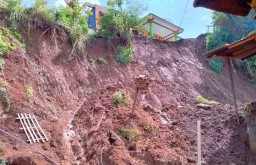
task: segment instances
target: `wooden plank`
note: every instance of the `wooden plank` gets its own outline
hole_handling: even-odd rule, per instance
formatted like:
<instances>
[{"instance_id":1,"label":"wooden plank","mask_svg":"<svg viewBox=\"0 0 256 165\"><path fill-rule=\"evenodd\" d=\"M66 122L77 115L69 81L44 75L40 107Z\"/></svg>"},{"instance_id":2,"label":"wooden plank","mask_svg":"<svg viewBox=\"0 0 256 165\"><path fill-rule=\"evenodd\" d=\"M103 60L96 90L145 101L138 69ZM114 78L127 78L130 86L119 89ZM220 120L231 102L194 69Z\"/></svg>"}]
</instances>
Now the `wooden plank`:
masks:
<instances>
[{"instance_id":1,"label":"wooden plank","mask_svg":"<svg viewBox=\"0 0 256 165\"><path fill-rule=\"evenodd\" d=\"M28 139L29 143L33 143L32 142L28 134L27 129L25 129L25 126L22 120L24 119L20 116L19 112L18 114L18 119L19 119L21 123L23 128L24 128L24 131Z\"/></svg>"},{"instance_id":2,"label":"wooden plank","mask_svg":"<svg viewBox=\"0 0 256 165\"><path fill-rule=\"evenodd\" d=\"M37 142L36 141L34 137L31 129L30 128L24 115L21 113L21 117L24 119L22 119L25 125L25 128L27 128L29 134L33 142Z\"/></svg>"},{"instance_id":3,"label":"wooden plank","mask_svg":"<svg viewBox=\"0 0 256 165\"><path fill-rule=\"evenodd\" d=\"M227 60L230 76L231 86L234 102L236 112L237 124L239 125L240 124L239 120L239 116L237 102L235 90L234 84L232 71L231 66L231 60L229 57Z\"/></svg>"},{"instance_id":4,"label":"wooden plank","mask_svg":"<svg viewBox=\"0 0 256 165\"><path fill-rule=\"evenodd\" d=\"M245 59L251 56L256 54L256 47L252 48L254 49L250 49L239 54L235 56L237 59Z\"/></svg>"},{"instance_id":5,"label":"wooden plank","mask_svg":"<svg viewBox=\"0 0 256 165\"><path fill-rule=\"evenodd\" d=\"M39 138L38 138L36 133L35 133L34 129L31 124L31 119L25 112L24 117L25 115L25 121L26 119L29 126L29 128L30 128L32 132L34 137L35 137L35 139L39 144L40 142Z\"/></svg>"},{"instance_id":6,"label":"wooden plank","mask_svg":"<svg viewBox=\"0 0 256 165\"><path fill-rule=\"evenodd\" d=\"M35 123L34 121L35 117L32 117L29 113L29 116L31 119L33 125L39 136L42 141L42 142L46 142L43 140L47 139L43 137L38 129L38 128Z\"/></svg>"},{"instance_id":7,"label":"wooden plank","mask_svg":"<svg viewBox=\"0 0 256 165\"><path fill-rule=\"evenodd\" d=\"M251 36L251 37L241 40L229 46L228 49L232 49L233 48L241 45L246 43L247 42L248 42L255 39L256 37L256 36Z\"/></svg>"},{"instance_id":8,"label":"wooden plank","mask_svg":"<svg viewBox=\"0 0 256 165\"><path fill-rule=\"evenodd\" d=\"M202 154L201 149L201 122L199 119L197 122L197 157L198 155L197 165L201 165L202 164L201 159L202 161L201 154Z\"/></svg>"},{"instance_id":9,"label":"wooden plank","mask_svg":"<svg viewBox=\"0 0 256 165\"><path fill-rule=\"evenodd\" d=\"M34 118L36 125L37 123L37 126L42 133L46 140L47 142L48 140L48 139L43 130L39 124L37 120L34 115L31 116L35 118L35 120Z\"/></svg>"}]
</instances>

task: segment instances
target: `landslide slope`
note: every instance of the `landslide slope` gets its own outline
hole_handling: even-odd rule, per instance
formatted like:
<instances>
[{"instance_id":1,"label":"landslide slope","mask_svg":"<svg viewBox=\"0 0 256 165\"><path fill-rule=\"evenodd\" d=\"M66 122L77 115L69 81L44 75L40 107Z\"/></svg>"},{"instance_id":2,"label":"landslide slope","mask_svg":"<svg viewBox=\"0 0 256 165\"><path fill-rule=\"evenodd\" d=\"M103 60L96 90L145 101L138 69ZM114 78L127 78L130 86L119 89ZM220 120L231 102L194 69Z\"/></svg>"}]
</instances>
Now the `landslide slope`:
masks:
<instances>
[{"instance_id":1,"label":"landslide slope","mask_svg":"<svg viewBox=\"0 0 256 165\"><path fill-rule=\"evenodd\" d=\"M171 43L166 43L159 41L152 41L139 36L134 36L134 59L128 66L117 64L113 58L113 52L108 47L104 39L98 39L88 44L85 49L87 53L82 56L69 56L72 50L69 39L52 40L49 34L42 35L43 31L33 31L30 38L26 42L26 52L16 50L6 56L4 73L2 77L9 84L11 105L9 114L1 112L0 123L1 128L26 141L25 133L19 129L20 124L16 119L18 113L34 113L51 141L43 144L33 144L33 146L52 158L56 162L63 165L76 164L147 164L196 164L196 123L198 119L202 120L202 127L203 159L209 164L217 164L234 163L247 164L256 162L254 154L249 151L247 140L245 136L245 122L240 126L235 125L233 106L227 105L232 103L232 97L228 73L225 65L223 72L219 75L209 69L206 59L202 56L205 47L204 38L182 40ZM27 147L1 133L1 156L13 164L21 162L28 164L50 164L50 161ZM126 92L132 99L134 95L134 82L133 77L139 74L145 74L151 76L155 81L151 84L148 92L139 93L135 116L132 120L128 115L131 111L131 105L127 107L114 107L112 101L113 94L118 90ZM255 87L244 79L238 71L236 71L235 82L238 99L240 104L253 100L256 96L254 91ZM223 104L212 106L208 111L196 107L198 94L217 101ZM126 128L133 130L137 137L133 140L127 140L120 134L120 130ZM107 134L110 130L118 139L114 147L109 144ZM29 97L26 91L32 87L34 95ZM99 57L107 60L108 64L102 64L98 61Z\"/></svg>"}]
</instances>

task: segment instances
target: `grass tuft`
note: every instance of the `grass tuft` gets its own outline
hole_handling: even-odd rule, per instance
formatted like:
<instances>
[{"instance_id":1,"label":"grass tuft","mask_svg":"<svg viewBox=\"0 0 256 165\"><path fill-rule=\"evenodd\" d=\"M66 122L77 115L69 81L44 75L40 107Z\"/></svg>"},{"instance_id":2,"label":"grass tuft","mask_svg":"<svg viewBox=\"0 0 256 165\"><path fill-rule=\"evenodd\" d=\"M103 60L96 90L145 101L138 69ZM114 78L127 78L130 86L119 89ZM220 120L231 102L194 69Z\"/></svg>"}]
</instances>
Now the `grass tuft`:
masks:
<instances>
[{"instance_id":1,"label":"grass tuft","mask_svg":"<svg viewBox=\"0 0 256 165\"><path fill-rule=\"evenodd\" d=\"M197 96L196 99L198 101L205 104L219 104L219 103L213 100L209 100L201 96Z\"/></svg>"},{"instance_id":2,"label":"grass tuft","mask_svg":"<svg viewBox=\"0 0 256 165\"><path fill-rule=\"evenodd\" d=\"M113 105L116 107L120 106L119 105L123 106L127 106L129 105L129 101L128 96L127 96L120 91L116 91L113 96Z\"/></svg>"},{"instance_id":3,"label":"grass tuft","mask_svg":"<svg viewBox=\"0 0 256 165\"><path fill-rule=\"evenodd\" d=\"M133 130L131 129L121 128L120 131L120 133L122 137L131 141L138 139L139 135Z\"/></svg>"}]
</instances>

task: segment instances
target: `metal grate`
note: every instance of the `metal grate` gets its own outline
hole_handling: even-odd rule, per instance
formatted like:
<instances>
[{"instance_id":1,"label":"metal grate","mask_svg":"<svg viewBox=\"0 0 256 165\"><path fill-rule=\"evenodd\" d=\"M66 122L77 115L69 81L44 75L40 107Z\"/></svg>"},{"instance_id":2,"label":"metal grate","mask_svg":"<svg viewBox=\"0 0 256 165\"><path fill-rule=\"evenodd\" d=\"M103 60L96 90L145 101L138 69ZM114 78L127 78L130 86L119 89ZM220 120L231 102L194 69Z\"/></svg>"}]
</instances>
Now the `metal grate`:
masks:
<instances>
[{"instance_id":1,"label":"metal grate","mask_svg":"<svg viewBox=\"0 0 256 165\"><path fill-rule=\"evenodd\" d=\"M16 119L19 119L21 123L22 127L20 129L24 130L25 133L28 139L27 141L31 144L36 142L38 143L48 141L48 140L43 130L39 124L35 116L33 115L28 114L24 113L18 113L18 118Z\"/></svg>"}]
</instances>

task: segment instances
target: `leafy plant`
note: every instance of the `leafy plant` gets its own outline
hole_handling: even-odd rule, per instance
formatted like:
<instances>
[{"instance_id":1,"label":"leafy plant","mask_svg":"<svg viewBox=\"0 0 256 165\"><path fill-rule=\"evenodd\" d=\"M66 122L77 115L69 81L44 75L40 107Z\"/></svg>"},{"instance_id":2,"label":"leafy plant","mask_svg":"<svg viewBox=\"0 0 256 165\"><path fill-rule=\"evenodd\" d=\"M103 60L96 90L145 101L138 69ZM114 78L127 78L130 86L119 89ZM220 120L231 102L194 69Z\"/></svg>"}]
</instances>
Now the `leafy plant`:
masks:
<instances>
[{"instance_id":1,"label":"leafy plant","mask_svg":"<svg viewBox=\"0 0 256 165\"><path fill-rule=\"evenodd\" d=\"M1 57L6 54L13 50L14 49L14 45L13 47L11 40L11 37L8 30L0 26L0 55Z\"/></svg>"},{"instance_id":2,"label":"leafy plant","mask_svg":"<svg viewBox=\"0 0 256 165\"><path fill-rule=\"evenodd\" d=\"M73 45L77 50L82 52L84 47L84 43L87 39L88 38L90 39L88 32L89 28L88 27L88 17L93 14L91 13L93 12L88 12L84 6L80 1L76 0L72 0L72 2L66 7L65 8L61 7L56 14L57 23L66 29L67 29L70 34L71 40Z\"/></svg>"},{"instance_id":3,"label":"leafy plant","mask_svg":"<svg viewBox=\"0 0 256 165\"><path fill-rule=\"evenodd\" d=\"M209 100L201 96L197 96L196 99L198 101L205 104L219 104L219 103L213 100Z\"/></svg>"},{"instance_id":4,"label":"leafy plant","mask_svg":"<svg viewBox=\"0 0 256 165\"><path fill-rule=\"evenodd\" d=\"M127 48L123 46L118 46L116 50L116 54L115 59L117 62L117 63L124 64L125 64L125 65L130 63L132 59L133 55L133 50L131 48Z\"/></svg>"},{"instance_id":5,"label":"leafy plant","mask_svg":"<svg viewBox=\"0 0 256 165\"><path fill-rule=\"evenodd\" d=\"M120 133L122 137L127 139L131 141L138 139L139 136L134 130L130 129L122 128L120 129Z\"/></svg>"},{"instance_id":6,"label":"leafy plant","mask_svg":"<svg viewBox=\"0 0 256 165\"><path fill-rule=\"evenodd\" d=\"M26 89L26 95L28 98L33 96L33 87L32 86L28 86Z\"/></svg>"},{"instance_id":7,"label":"leafy plant","mask_svg":"<svg viewBox=\"0 0 256 165\"><path fill-rule=\"evenodd\" d=\"M216 73L220 74L223 68L224 64L224 60L220 58L212 58L211 60L210 58L209 64L212 70L213 69Z\"/></svg>"},{"instance_id":8,"label":"leafy plant","mask_svg":"<svg viewBox=\"0 0 256 165\"><path fill-rule=\"evenodd\" d=\"M127 45L131 45L131 37L130 28L132 27L137 28L141 28L143 20L142 21L139 17L143 12L145 9L138 1L126 0L115 0L111 1L108 1L108 9L107 13L103 16L101 17L100 21L101 25L101 29L99 31L100 35L106 38L107 38L109 44L112 44L112 41L116 39L123 39L123 41L125 41Z\"/></svg>"},{"instance_id":9,"label":"leafy plant","mask_svg":"<svg viewBox=\"0 0 256 165\"><path fill-rule=\"evenodd\" d=\"M116 107L120 106L118 105L128 106L129 104L129 99L126 97L128 96L126 96L119 91L116 91L113 96L113 105Z\"/></svg>"}]
</instances>

